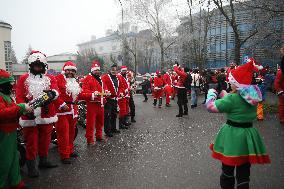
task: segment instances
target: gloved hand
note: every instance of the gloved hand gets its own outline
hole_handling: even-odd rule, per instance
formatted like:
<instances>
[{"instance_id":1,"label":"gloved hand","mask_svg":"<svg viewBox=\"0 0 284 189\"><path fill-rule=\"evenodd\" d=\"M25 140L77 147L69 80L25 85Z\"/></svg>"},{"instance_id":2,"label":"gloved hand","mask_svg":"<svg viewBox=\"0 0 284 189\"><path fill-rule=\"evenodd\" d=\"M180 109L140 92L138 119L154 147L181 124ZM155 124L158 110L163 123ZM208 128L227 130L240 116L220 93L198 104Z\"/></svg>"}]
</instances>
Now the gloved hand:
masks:
<instances>
[{"instance_id":1,"label":"gloved hand","mask_svg":"<svg viewBox=\"0 0 284 189\"><path fill-rule=\"evenodd\" d=\"M47 93L48 97L52 100L55 99L56 95L56 92L52 90L44 90L43 92Z\"/></svg>"},{"instance_id":2,"label":"gloved hand","mask_svg":"<svg viewBox=\"0 0 284 189\"><path fill-rule=\"evenodd\" d=\"M213 100L217 99L218 93L215 89L209 89L208 92L206 102L212 99L215 99Z\"/></svg>"}]
</instances>

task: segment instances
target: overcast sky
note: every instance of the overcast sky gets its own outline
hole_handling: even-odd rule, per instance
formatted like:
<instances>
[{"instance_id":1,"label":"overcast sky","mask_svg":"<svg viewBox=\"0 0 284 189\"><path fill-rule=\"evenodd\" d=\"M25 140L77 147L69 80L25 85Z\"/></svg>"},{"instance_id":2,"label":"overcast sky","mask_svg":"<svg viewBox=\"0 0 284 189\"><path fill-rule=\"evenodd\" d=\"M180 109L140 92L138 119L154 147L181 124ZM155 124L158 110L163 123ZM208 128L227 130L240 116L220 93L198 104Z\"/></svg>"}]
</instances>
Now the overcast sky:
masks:
<instances>
[{"instance_id":1,"label":"overcast sky","mask_svg":"<svg viewBox=\"0 0 284 189\"><path fill-rule=\"evenodd\" d=\"M31 45L33 49L40 50L48 55L52 55L67 52L76 52L77 50L76 44L90 40L91 36L94 35L100 37L104 36L107 29L117 29L117 24L120 20L118 16L121 10L118 0L0 0L0 19L12 25L12 44L16 53L18 60L22 60L27 50L29 45Z\"/></svg>"}]
</instances>

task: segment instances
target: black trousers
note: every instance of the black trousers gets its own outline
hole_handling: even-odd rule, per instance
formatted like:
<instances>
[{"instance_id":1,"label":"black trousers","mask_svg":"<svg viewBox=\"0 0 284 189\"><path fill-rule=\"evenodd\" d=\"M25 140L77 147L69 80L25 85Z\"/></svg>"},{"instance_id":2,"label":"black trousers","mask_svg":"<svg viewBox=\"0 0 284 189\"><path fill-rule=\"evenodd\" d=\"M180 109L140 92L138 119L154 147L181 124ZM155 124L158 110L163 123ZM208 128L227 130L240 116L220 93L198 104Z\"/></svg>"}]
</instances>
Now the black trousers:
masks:
<instances>
[{"instance_id":1,"label":"black trousers","mask_svg":"<svg viewBox=\"0 0 284 189\"><path fill-rule=\"evenodd\" d=\"M148 101L147 93L148 92L143 90L143 95L146 101L147 99Z\"/></svg>"},{"instance_id":2,"label":"black trousers","mask_svg":"<svg viewBox=\"0 0 284 189\"><path fill-rule=\"evenodd\" d=\"M235 181L234 171L236 168L236 175L237 185L237 189L249 189L250 174L250 170L251 164L249 163L244 164L239 166L230 166L223 164L222 165L222 173L220 177L220 184L222 189L234 189Z\"/></svg>"},{"instance_id":3,"label":"black trousers","mask_svg":"<svg viewBox=\"0 0 284 189\"><path fill-rule=\"evenodd\" d=\"M178 100L177 103L179 107L179 115L183 115L183 114L188 112L188 108L187 103L188 103L187 94L187 89L183 88L178 88L177 92L177 96ZM184 111L183 109L184 107Z\"/></svg>"},{"instance_id":4,"label":"black trousers","mask_svg":"<svg viewBox=\"0 0 284 189\"><path fill-rule=\"evenodd\" d=\"M109 99L108 98L106 105L105 103L104 112L104 132L106 133L110 133L115 130L116 130L116 126L117 110L117 100Z\"/></svg>"},{"instance_id":5,"label":"black trousers","mask_svg":"<svg viewBox=\"0 0 284 189\"><path fill-rule=\"evenodd\" d=\"M131 118L134 118L135 116L135 106L133 98L133 95L130 95L129 103L130 113Z\"/></svg>"}]
</instances>

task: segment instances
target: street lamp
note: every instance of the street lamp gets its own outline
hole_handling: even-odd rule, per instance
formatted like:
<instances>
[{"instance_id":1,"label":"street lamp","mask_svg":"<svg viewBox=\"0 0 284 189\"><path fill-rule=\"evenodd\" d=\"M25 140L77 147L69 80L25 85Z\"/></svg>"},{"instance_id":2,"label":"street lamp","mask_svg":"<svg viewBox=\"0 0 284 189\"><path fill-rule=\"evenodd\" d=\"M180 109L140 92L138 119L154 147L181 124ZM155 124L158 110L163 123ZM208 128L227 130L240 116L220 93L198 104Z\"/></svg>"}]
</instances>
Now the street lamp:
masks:
<instances>
[{"instance_id":1,"label":"street lamp","mask_svg":"<svg viewBox=\"0 0 284 189\"><path fill-rule=\"evenodd\" d=\"M124 16L123 6L121 0L118 0L121 6L122 12L122 25L121 23L122 30L122 34L124 34L124 30L123 26Z\"/></svg>"}]
</instances>

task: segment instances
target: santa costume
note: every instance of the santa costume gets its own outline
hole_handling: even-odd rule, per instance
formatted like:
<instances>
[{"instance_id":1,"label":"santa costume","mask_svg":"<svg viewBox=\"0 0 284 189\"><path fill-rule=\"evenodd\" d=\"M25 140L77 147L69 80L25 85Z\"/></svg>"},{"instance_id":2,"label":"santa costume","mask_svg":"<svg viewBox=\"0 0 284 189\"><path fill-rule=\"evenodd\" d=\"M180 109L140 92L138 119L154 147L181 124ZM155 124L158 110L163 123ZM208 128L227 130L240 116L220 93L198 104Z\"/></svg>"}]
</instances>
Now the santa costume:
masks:
<instances>
[{"instance_id":1,"label":"santa costume","mask_svg":"<svg viewBox=\"0 0 284 189\"><path fill-rule=\"evenodd\" d=\"M170 106L170 101L172 97L173 91L173 87L172 74L171 76L170 72L166 72L163 77L163 78L165 85L166 102L166 104L167 107Z\"/></svg>"},{"instance_id":2,"label":"santa costume","mask_svg":"<svg viewBox=\"0 0 284 189\"><path fill-rule=\"evenodd\" d=\"M262 101L260 89L255 85L251 85L252 82L253 72L256 66L254 59L250 58L247 63L237 68L230 73L229 78L232 88L232 92L226 95L226 91L222 91L220 95L221 99L217 99L217 91L214 89L209 89L207 97L206 106L210 113L226 113L227 121L220 130L215 140L214 144L210 146L212 150L212 157L221 161L222 163L222 173L220 179L220 184L222 188L234 188L235 180L234 169L236 168L237 189L249 189L250 171L251 164L261 164L270 163L270 159L267 153L261 137L257 129L253 127L253 121L256 120L256 107L258 102Z\"/></svg>"},{"instance_id":3,"label":"santa costume","mask_svg":"<svg viewBox=\"0 0 284 189\"><path fill-rule=\"evenodd\" d=\"M81 88L75 77L75 72L76 74L77 68L73 62L69 61L64 64L62 73L56 76L57 83L59 91L59 97L56 102L57 106L57 112L58 120L55 125L57 138L58 142L58 149L61 159L64 164L69 164L72 162L68 159L71 157L77 157L78 155L74 151L74 144L73 144L75 136L75 129L77 121L78 113L78 108L77 104L78 96L81 92ZM69 75L71 71L72 77L65 75L66 71Z\"/></svg>"},{"instance_id":4,"label":"santa costume","mask_svg":"<svg viewBox=\"0 0 284 189\"><path fill-rule=\"evenodd\" d=\"M51 135L53 128L53 124L57 122L58 118L56 114L56 110L54 100L56 100L59 94L57 84L55 77L45 73L47 68L47 61L46 56L42 53L38 51L32 51L28 59L30 69L30 73L25 74L20 77L17 83L16 90L16 99L17 103L29 103L34 99L38 97L45 91L52 94L53 97L49 104L45 104L44 107L39 107L35 109L33 113L26 114L20 118L19 123L23 127L23 131L26 142L26 155L28 171L28 175L31 177L36 177L40 175L36 167L36 158L38 154L40 159L39 168L52 168L58 165L53 164L47 160L49 146L51 139ZM39 71L38 68L42 68Z\"/></svg>"},{"instance_id":5,"label":"santa costume","mask_svg":"<svg viewBox=\"0 0 284 189\"><path fill-rule=\"evenodd\" d=\"M284 124L284 57L283 55L281 63L280 68L277 72L276 77L274 83L275 88L278 98L279 101L278 106L279 119L281 124Z\"/></svg>"},{"instance_id":6,"label":"santa costume","mask_svg":"<svg viewBox=\"0 0 284 189\"><path fill-rule=\"evenodd\" d=\"M104 117L105 123L104 131L108 137L113 137L113 134L117 134L121 132L120 131L116 129L116 120L118 111L118 99L122 98L124 95L126 87L122 85L121 77L118 77L117 72L117 65L113 65L112 64L110 73L103 75L102 78L103 83L105 84L110 93L110 95L107 99L107 101L105 105L105 113Z\"/></svg>"},{"instance_id":7,"label":"santa costume","mask_svg":"<svg viewBox=\"0 0 284 189\"><path fill-rule=\"evenodd\" d=\"M152 92L154 99L154 101L153 104L155 108L157 104L158 99L159 100L158 107L161 108L162 104L162 98L164 91L164 81L160 71L156 71L156 77L154 77L154 80L153 93Z\"/></svg>"},{"instance_id":8,"label":"santa costume","mask_svg":"<svg viewBox=\"0 0 284 189\"><path fill-rule=\"evenodd\" d=\"M117 75L119 82L120 80L119 90L122 91L121 97L118 99L119 113L119 128L122 129L128 129L128 125L129 127L131 123L127 122L127 117L129 113L129 109L130 91L130 84L127 77L127 67L125 66L121 66L121 72Z\"/></svg>"},{"instance_id":9,"label":"santa costume","mask_svg":"<svg viewBox=\"0 0 284 189\"><path fill-rule=\"evenodd\" d=\"M96 141L103 141L104 115L104 105L106 101L105 96L108 92L107 87L102 79L100 75L100 63L98 60L94 60L92 64L91 69L91 73L85 77L84 82L83 80L82 92L80 96L80 98L86 100L87 105L87 109L86 132L85 136L87 140L87 144L91 145L94 144L94 128L96 128L96 132L95 137L96 137Z\"/></svg>"},{"instance_id":10,"label":"santa costume","mask_svg":"<svg viewBox=\"0 0 284 189\"><path fill-rule=\"evenodd\" d=\"M26 187L21 178L19 163L19 157L17 149L17 128L19 127L18 120L21 115L26 112L27 104L22 103L17 105L11 97L12 90L14 79L9 73L4 70L0 69L0 155L0 188L5 188L7 183L12 188L18 189L22 189Z\"/></svg>"},{"instance_id":11,"label":"santa costume","mask_svg":"<svg viewBox=\"0 0 284 189\"><path fill-rule=\"evenodd\" d=\"M188 76L186 72L177 64L179 63L175 64L173 68L175 72L176 72L178 76L178 80L175 87L176 87L177 91L177 96L178 100L177 103L179 107L179 113L175 116L177 117L181 117L184 115L188 115L188 109L187 102L188 104L187 94L187 90L184 84Z\"/></svg>"}]
</instances>

